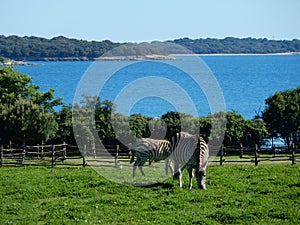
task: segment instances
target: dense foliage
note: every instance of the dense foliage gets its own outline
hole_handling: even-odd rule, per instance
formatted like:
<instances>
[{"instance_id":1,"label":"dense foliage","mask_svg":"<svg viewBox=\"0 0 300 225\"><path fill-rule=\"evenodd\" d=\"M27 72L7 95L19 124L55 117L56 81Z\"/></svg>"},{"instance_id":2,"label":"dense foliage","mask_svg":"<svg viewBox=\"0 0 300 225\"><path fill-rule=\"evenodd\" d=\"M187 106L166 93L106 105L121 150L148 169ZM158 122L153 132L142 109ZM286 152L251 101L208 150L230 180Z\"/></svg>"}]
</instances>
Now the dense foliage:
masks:
<instances>
[{"instance_id":1,"label":"dense foliage","mask_svg":"<svg viewBox=\"0 0 300 225\"><path fill-rule=\"evenodd\" d=\"M26 141L37 141L48 140L50 137L55 136L56 130L58 125L54 117L54 107L62 104L61 99L54 99L54 90L50 90L47 92L40 92L38 86L32 84L32 78L15 70L11 67L2 67L0 70L0 143L6 143L12 141L16 143L21 143L24 145Z\"/></svg>"},{"instance_id":2,"label":"dense foliage","mask_svg":"<svg viewBox=\"0 0 300 225\"><path fill-rule=\"evenodd\" d=\"M92 60L121 45L121 43L114 43L108 40L100 41L89 41L66 38L67 37L60 36L49 39L31 36L20 37L18 36L7 36L0 35L0 56L16 60L30 61L47 60ZM148 54L152 53L159 54L152 49L157 48L167 53L188 53L189 51L200 54L225 53L262 53L260 54L271 53L300 52L300 40L295 39L290 41L288 40L275 40L248 38L239 39L239 38L228 37L223 39L205 38L207 39L194 39L184 38L163 42L155 41L151 43L151 47L149 44L145 44L143 49L139 47L136 51L137 44L128 44L118 49L118 55L123 55L122 51L126 51L126 55L145 54L144 50ZM188 51L178 46L182 46L188 49Z\"/></svg>"},{"instance_id":3,"label":"dense foliage","mask_svg":"<svg viewBox=\"0 0 300 225\"><path fill-rule=\"evenodd\" d=\"M266 108L262 113L262 117L249 120L244 119L238 112L222 112L198 118L180 112L167 112L159 118L152 118L137 114L127 116L117 113L113 103L106 100L102 101L99 97L83 96L81 103L73 106L62 106L58 111L56 107L63 104L61 99L54 99L54 89L46 92L41 92L38 86L34 85L30 77L19 72L10 67L1 67L0 72L0 143L5 144L11 143L24 144L28 141L38 143L42 141L59 142L65 141L71 144L76 144L74 137L74 129L76 133L76 138L92 143L99 138L106 144L116 144L120 141L124 144L132 143L135 137L147 137L163 139L172 137L176 132L185 131L194 134L199 133L206 140L221 140L226 145L237 145L242 142L246 146L252 146L256 144L261 144L264 138L272 136L280 136L286 139L287 144L293 143L299 143L300 123L300 87L292 90L278 92L266 99Z\"/></svg>"},{"instance_id":4,"label":"dense foliage","mask_svg":"<svg viewBox=\"0 0 300 225\"><path fill-rule=\"evenodd\" d=\"M292 142L296 143L300 143L300 87L295 89L278 92L266 99L266 107L264 111L262 116L270 132L274 136L280 136L285 139L289 147Z\"/></svg>"},{"instance_id":5,"label":"dense foliage","mask_svg":"<svg viewBox=\"0 0 300 225\"><path fill-rule=\"evenodd\" d=\"M16 60L32 61L45 60L56 60L60 59L71 60L84 60L93 59L100 56L107 51L119 45L118 43L113 43L109 40L105 40L100 42L71 39L61 36L55 37L51 39L42 38L38 37L28 37L10 36L6 37L0 34L0 56L1 56Z\"/></svg>"},{"instance_id":6,"label":"dense foliage","mask_svg":"<svg viewBox=\"0 0 300 225\"><path fill-rule=\"evenodd\" d=\"M209 38L203 39L197 39L193 40L188 38L178 39L172 42L183 46L197 54L217 54L215 53L227 54L231 53L232 54L258 54L275 53L296 52L300 52L300 40L295 39L290 41L286 40L269 40L265 38L263 39L248 38L238 39L240 38L226 37L228 38L220 39Z\"/></svg>"},{"instance_id":7,"label":"dense foliage","mask_svg":"<svg viewBox=\"0 0 300 225\"><path fill-rule=\"evenodd\" d=\"M139 138L144 137L148 137L160 139L170 139L176 133L182 131L188 132L192 134L200 134L205 140L209 141L214 140L218 141L222 140L224 133L224 144L229 145L237 145L243 141L243 145L252 146L256 144L261 144L263 138L268 136L268 131L263 121L258 119L250 120L244 119L241 115L236 112L223 112L198 118L182 113L170 111L162 115L161 118L153 118L144 116L140 114L134 114L130 116L125 116L115 112L113 103L106 101L101 102L100 97L95 97L83 96L82 104L80 106L76 105L73 112L75 116L74 126L77 134L82 134L81 138L85 138L85 142L92 142L99 137L104 143L109 144L118 143L119 140L124 141L126 145L133 142L135 137ZM92 121L90 117L92 111L95 111L95 121ZM94 125L96 126L97 134L93 134ZM70 117L68 120L72 120ZM80 137L75 137L80 139Z\"/></svg>"}]
</instances>

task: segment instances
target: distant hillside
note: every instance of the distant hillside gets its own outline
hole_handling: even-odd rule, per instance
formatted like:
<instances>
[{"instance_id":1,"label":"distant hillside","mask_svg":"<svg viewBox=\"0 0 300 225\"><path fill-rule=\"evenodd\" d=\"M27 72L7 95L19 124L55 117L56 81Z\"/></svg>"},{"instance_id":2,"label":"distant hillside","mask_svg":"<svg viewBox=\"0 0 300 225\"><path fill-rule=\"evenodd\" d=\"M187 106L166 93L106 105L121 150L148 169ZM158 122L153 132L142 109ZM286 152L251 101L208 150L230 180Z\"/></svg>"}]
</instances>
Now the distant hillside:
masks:
<instances>
[{"instance_id":1,"label":"distant hillside","mask_svg":"<svg viewBox=\"0 0 300 225\"><path fill-rule=\"evenodd\" d=\"M105 53L100 57L95 59L98 60L171 60L175 59L174 57L170 56L159 46L155 45L151 43L144 42L142 43L131 43L123 44ZM174 45L176 44L171 44Z\"/></svg>"},{"instance_id":2,"label":"distant hillside","mask_svg":"<svg viewBox=\"0 0 300 225\"><path fill-rule=\"evenodd\" d=\"M0 35L0 55L15 60L22 61L55 60L94 60L113 49L123 44L121 43L114 43L108 40L100 41L91 41L72 39L61 36L50 39L30 36L32 37L6 36ZM281 41L277 40L246 38L242 39L229 37L224 39L214 39L210 38L202 39L194 39L184 38L163 42L155 41L151 43L151 48L147 47L143 50L140 48L135 48L135 44L131 44L130 53L132 55L136 55L140 52L145 55L161 53L159 55L188 53L205 54L214 54L218 53L223 54L239 54L243 53L248 54L252 53L255 54L280 53L291 52L300 52L300 41L295 39L291 41L285 40ZM152 50L157 47L156 51Z\"/></svg>"},{"instance_id":3,"label":"distant hillside","mask_svg":"<svg viewBox=\"0 0 300 225\"><path fill-rule=\"evenodd\" d=\"M43 38L37 37L28 37L10 36L6 37L0 34L0 54L1 56L16 60L30 61L41 60L91 60L120 45L119 43L114 43L108 40L102 41L101 42L80 40L75 39L71 39L61 36L50 39Z\"/></svg>"},{"instance_id":4,"label":"distant hillside","mask_svg":"<svg viewBox=\"0 0 300 225\"><path fill-rule=\"evenodd\" d=\"M193 52L197 54L218 54L216 53L225 54L262 54L279 53L296 52L300 52L300 40L295 39L291 41L285 40L269 40L265 38L264 39L246 38L240 39L238 38L228 37L224 39L214 39L210 38L202 39L197 39L193 40L188 38L178 39L170 42L181 45L185 47Z\"/></svg>"}]
</instances>

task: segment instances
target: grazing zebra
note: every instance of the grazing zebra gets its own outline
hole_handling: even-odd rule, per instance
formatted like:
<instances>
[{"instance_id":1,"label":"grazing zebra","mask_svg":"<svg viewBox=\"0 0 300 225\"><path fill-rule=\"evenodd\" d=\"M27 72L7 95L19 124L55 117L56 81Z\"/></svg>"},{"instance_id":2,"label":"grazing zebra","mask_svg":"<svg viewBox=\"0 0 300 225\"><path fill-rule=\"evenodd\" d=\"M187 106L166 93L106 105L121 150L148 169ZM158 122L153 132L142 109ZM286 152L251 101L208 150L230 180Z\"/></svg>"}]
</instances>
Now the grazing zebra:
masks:
<instances>
[{"instance_id":1,"label":"grazing zebra","mask_svg":"<svg viewBox=\"0 0 300 225\"><path fill-rule=\"evenodd\" d=\"M202 189L206 189L206 170L208 159L209 153L209 149L206 143L202 137L197 137L193 135L183 132L179 132L174 135L171 139L171 144L172 158L174 161L174 169L175 173L173 177L174 179L178 178L179 182L179 186L182 187L182 172L184 168L187 168L189 175L189 189L192 188L193 168L196 169L196 176L198 188Z\"/></svg>"},{"instance_id":2,"label":"grazing zebra","mask_svg":"<svg viewBox=\"0 0 300 225\"><path fill-rule=\"evenodd\" d=\"M142 168L144 164L148 159L151 164L151 161L158 161L167 159L168 157L171 153L170 148L170 142L166 140L162 140L147 138L144 138L137 140L135 144L133 146L130 163L134 162L134 156L136 156L136 159L133 168L133 177L135 177L136 173L136 168L138 167L144 177L145 175ZM168 159L166 162L166 173L169 166L169 164ZM171 169L172 173L174 172Z\"/></svg>"}]
</instances>

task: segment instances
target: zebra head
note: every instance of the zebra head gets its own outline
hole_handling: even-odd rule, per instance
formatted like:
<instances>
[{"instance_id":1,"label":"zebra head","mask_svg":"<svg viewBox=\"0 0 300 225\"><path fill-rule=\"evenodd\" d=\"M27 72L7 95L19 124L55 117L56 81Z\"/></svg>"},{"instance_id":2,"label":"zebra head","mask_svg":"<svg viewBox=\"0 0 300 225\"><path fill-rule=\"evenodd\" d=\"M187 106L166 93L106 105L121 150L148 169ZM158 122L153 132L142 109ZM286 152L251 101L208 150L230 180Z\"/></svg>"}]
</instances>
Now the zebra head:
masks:
<instances>
[{"instance_id":1,"label":"zebra head","mask_svg":"<svg viewBox=\"0 0 300 225\"><path fill-rule=\"evenodd\" d=\"M198 187L199 189L203 189L206 190L206 171L204 170L196 170L195 175L196 173L196 178Z\"/></svg>"}]
</instances>

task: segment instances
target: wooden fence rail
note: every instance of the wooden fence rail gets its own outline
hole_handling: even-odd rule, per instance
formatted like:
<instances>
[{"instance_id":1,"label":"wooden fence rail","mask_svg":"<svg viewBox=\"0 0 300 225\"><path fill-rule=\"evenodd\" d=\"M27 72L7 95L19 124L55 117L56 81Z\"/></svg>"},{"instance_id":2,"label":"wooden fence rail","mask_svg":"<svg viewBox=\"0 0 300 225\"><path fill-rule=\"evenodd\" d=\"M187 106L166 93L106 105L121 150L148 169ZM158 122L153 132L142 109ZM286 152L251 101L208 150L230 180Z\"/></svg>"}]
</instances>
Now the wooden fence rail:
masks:
<instances>
[{"instance_id":1,"label":"wooden fence rail","mask_svg":"<svg viewBox=\"0 0 300 225\"><path fill-rule=\"evenodd\" d=\"M246 148L241 144L238 146L226 146L222 145L219 152L219 159L209 160L211 162L216 162L220 164L218 165L222 165L225 163L253 163L256 167L260 162L269 161L283 161L281 162L287 161L291 161L291 164L295 164L296 162L300 162L300 148L293 144L290 149L285 150L276 148L276 146L269 150L260 149L257 145L252 148Z\"/></svg>"},{"instance_id":2,"label":"wooden fence rail","mask_svg":"<svg viewBox=\"0 0 300 225\"><path fill-rule=\"evenodd\" d=\"M62 143L64 144L48 145L44 145L44 144L17 149L5 148L1 145L0 152L0 167L4 165L42 165L54 167L57 165L72 166L112 166L116 167L120 166L120 162L129 163L130 158L129 153L129 148L125 146L121 145L94 146L96 145L73 146ZM293 145L291 149L287 151L282 151L275 148L268 151L264 151L257 146L250 148L246 148L241 144L238 146L221 146L218 156L210 158L209 162L215 162L220 165L231 163L252 163L257 166L260 163L270 161L270 162L289 161L293 164L300 162L300 147Z\"/></svg>"},{"instance_id":3,"label":"wooden fence rail","mask_svg":"<svg viewBox=\"0 0 300 225\"><path fill-rule=\"evenodd\" d=\"M82 148L83 164L83 166L89 165L96 166L102 166L106 164L111 165L113 164L116 167L118 167L120 162L119 159L122 158L128 158L128 162L129 160L129 150L127 147L118 145L104 146L107 148L98 148L92 149L89 151L87 146L85 144Z\"/></svg>"},{"instance_id":4,"label":"wooden fence rail","mask_svg":"<svg viewBox=\"0 0 300 225\"><path fill-rule=\"evenodd\" d=\"M5 149L2 145L0 148L0 167L4 165L20 165L20 166L24 165L25 157L25 149L13 149L9 148Z\"/></svg>"}]
</instances>

